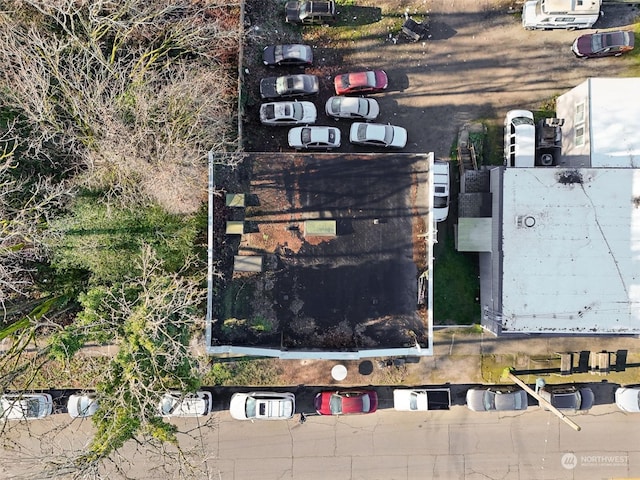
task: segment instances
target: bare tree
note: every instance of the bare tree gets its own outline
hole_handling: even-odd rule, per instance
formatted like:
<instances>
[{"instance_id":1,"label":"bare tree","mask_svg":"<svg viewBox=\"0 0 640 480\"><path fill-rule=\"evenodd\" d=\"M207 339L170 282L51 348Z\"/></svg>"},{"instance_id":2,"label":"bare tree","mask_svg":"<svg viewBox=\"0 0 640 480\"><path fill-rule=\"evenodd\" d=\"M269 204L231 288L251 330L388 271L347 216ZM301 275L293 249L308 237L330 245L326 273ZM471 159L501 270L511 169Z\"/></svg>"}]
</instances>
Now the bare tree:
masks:
<instances>
[{"instance_id":1,"label":"bare tree","mask_svg":"<svg viewBox=\"0 0 640 480\"><path fill-rule=\"evenodd\" d=\"M204 200L206 152L210 150L223 151L236 149L234 123L237 94L237 77L227 64L236 54L242 33L237 22L237 2L172 3L160 0L97 1L59 0L20 0L6 3L14 7L0 14L0 59L6 68L0 73L0 83L12 86L3 104L18 110L29 126L25 149L59 164L63 157L66 162L62 168L83 169L81 180L84 185L103 188L109 200L132 206L153 198L171 211L194 212ZM55 29L43 29L42 24L55 25Z\"/></svg>"}]
</instances>

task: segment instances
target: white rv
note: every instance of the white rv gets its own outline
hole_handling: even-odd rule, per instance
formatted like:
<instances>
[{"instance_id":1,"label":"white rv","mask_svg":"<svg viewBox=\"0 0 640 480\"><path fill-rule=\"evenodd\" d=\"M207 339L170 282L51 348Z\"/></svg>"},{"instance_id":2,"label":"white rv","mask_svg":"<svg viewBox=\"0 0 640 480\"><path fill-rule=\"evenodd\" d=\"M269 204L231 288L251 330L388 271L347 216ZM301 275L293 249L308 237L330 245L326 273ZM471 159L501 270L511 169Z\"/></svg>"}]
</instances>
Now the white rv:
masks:
<instances>
[{"instance_id":1,"label":"white rv","mask_svg":"<svg viewBox=\"0 0 640 480\"><path fill-rule=\"evenodd\" d=\"M524 28L528 30L540 29L544 30L549 29L580 29L592 27L599 17L602 0L530 0L525 2L523 7L522 22Z\"/></svg>"}]
</instances>

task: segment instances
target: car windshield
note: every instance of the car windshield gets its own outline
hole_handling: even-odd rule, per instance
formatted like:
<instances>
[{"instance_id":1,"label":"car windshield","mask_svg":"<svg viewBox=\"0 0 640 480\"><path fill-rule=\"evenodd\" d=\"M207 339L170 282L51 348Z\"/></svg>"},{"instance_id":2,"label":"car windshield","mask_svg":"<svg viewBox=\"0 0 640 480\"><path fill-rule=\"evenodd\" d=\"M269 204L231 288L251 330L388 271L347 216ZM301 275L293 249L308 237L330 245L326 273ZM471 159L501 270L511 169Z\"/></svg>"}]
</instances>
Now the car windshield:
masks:
<instances>
[{"instance_id":1,"label":"car windshield","mask_svg":"<svg viewBox=\"0 0 640 480\"><path fill-rule=\"evenodd\" d=\"M485 410L492 410L496 407L495 406L494 400L496 395L495 393L490 391L486 391L483 398L483 402L484 404Z\"/></svg>"},{"instance_id":2,"label":"car windshield","mask_svg":"<svg viewBox=\"0 0 640 480\"><path fill-rule=\"evenodd\" d=\"M394 131L393 127L392 127L388 125L385 126L384 143L388 145L392 143L393 141L394 135Z\"/></svg>"},{"instance_id":3,"label":"car windshield","mask_svg":"<svg viewBox=\"0 0 640 480\"><path fill-rule=\"evenodd\" d=\"M418 408L418 395L415 391L410 394L409 402L409 406L410 410L417 410Z\"/></svg>"},{"instance_id":4,"label":"car windshield","mask_svg":"<svg viewBox=\"0 0 640 480\"><path fill-rule=\"evenodd\" d=\"M577 392L574 393L556 394L554 398L554 406L557 408L577 408Z\"/></svg>"},{"instance_id":5,"label":"car windshield","mask_svg":"<svg viewBox=\"0 0 640 480\"><path fill-rule=\"evenodd\" d=\"M522 117L517 117L513 118L512 123L514 126L525 125L534 125L534 123L532 119L528 117L520 116Z\"/></svg>"},{"instance_id":6,"label":"car windshield","mask_svg":"<svg viewBox=\"0 0 640 480\"><path fill-rule=\"evenodd\" d=\"M366 84L369 86L375 86L376 84L376 77L374 72L370 71L368 72L366 72Z\"/></svg>"},{"instance_id":7,"label":"car windshield","mask_svg":"<svg viewBox=\"0 0 640 480\"><path fill-rule=\"evenodd\" d=\"M369 103L366 99L360 98L358 100L358 104L357 113L362 116L366 116L369 112Z\"/></svg>"},{"instance_id":8,"label":"car windshield","mask_svg":"<svg viewBox=\"0 0 640 480\"><path fill-rule=\"evenodd\" d=\"M293 103L290 108L291 109L287 109L288 116L294 119L300 121L303 117L303 106L299 103Z\"/></svg>"},{"instance_id":9,"label":"car windshield","mask_svg":"<svg viewBox=\"0 0 640 480\"><path fill-rule=\"evenodd\" d=\"M76 400L76 411L82 416L87 414L91 405L91 398L84 396L79 396Z\"/></svg>"},{"instance_id":10,"label":"car windshield","mask_svg":"<svg viewBox=\"0 0 640 480\"><path fill-rule=\"evenodd\" d=\"M36 399L26 399L22 401L21 406L25 416L28 417L38 417L39 413L39 401Z\"/></svg>"},{"instance_id":11,"label":"car windshield","mask_svg":"<svg viewBox=\"0 0 640 480\"><path fill-rule=\"evenodd\" d=\"M245 407L245 413L247 418L254 418L256 415L256 408L257 404L256 399L251 397L247 397Z\"/></svg>"},{"instance_id":12,"label":"car windshield","mask_svg":"<svg viewBox=\"0 0 640 480\"><path fill-rule=\"evenodd\" d=\"M343 109L341 107L342 105L343 97L333 97L331 100L331 110L334 112L339 112Z\"/></svg>"},{"instance_id":13,"label":"car windshield","mask_svg":"<svg viewBox=\"0 0 640 480\"><path fill-rule=\"evenodd\" d=\"M334 414L338 414L342 413L342 397L339 395L334 394L331 397L329 405L331 413Z\"/></svg>"},{"instance_id":14,"label":"car windshield","mask_svg":"<svg viewBox=\"0 0 640 480\"><path fill-rule=\"evenodd\" d=\"M434 199L434 207L437 208L443 208L447 206L447 200L448 200L446 196L435 196Z\"/></svg>"},{"instance_id":15,"label":"car windshield","mask_svg":"<svg viewBox=\"0 0 640 480\"><path fill-rule=\"evenodd\" d=\"M363 123L362 124L358 125L357 134L357 139L360 141L366 140L367 124Z\"/></svg>"},{"instance_id":16,"label":"car windshield","mask_svg":"<svg viewBox=\"0 0 640 480\"><path fill-rule=\"evenodd\" d=\"M603 40L605 40L604 35L594 34L591 38L591 48L593 52L596 52L602 50L603 46Z\"/></svg>"},{"instance_id":17,"label":"car windshield","mask_svg":"<svg viewBox=\"0 0 640 480\"><path fill-rule=\"evenodd\" d=\"M305 144L309 143L311 140L311 128L302 128L301 135L301 141L304 145Z\"/></svg>"}]
</instances>

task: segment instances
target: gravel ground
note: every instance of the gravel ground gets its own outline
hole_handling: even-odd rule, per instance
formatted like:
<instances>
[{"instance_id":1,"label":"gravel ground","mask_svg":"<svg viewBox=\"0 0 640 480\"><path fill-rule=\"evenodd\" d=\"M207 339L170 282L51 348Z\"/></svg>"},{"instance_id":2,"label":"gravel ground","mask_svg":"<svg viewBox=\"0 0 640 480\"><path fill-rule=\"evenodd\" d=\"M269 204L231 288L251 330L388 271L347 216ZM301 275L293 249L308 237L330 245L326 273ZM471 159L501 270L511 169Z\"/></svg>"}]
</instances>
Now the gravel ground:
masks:
<instances>
[{"instance_id":1,"label":"gravel ground","mask_svg":"<svg viewBox=\"0 0 640 480\"><path fill-rule=\"evenodd\" d=\"M389 75L389 91L375 96L381 106L379 121L403 126L408 129L409 140L405 152L435 152L436 158L447 159L458 130L464 122L479 119L501 123L505 112L514 108L539 109L544 102L578 84L588 77L622 75L629 60L624 57L587 60L576 59L569 49L573 40L581 32L555 31L525 31L520 24L521 3L490 0L386 0L381 10L376 8L379 2L358 0L358 7L363 14L378 12L381 23L395 17L400 24L403 11L417 18L428 17L429 35L424 41L409 43L391 34L382 34L369 25L370 35L356 35L350 40L332 41L331 27L306 27L300 30L286 26L279 29L273 26L260 29L261 36L248 45L247 59L253 60L247 86L250 101L245 117L246 149L254 151L286 151L286 128L263 128L257 121L258 110L257 85L261 76L273 75L274 70L265 71L255 64L257 53L250 52L267 44L295 40L300 35L313 46L316 60L314 66L306 72L321 76L321 94L314 100L320 113L324 110L324 102L332 93L331 80L335 74L357 69L383 68ZM639 14L638 7L626 5L605 5L603 17L594 25L599 29L622 27L632 24ZM348 122L337 122L320 114L317 124L337 124L348 135ZM364 151L345 142L340 151ZM256 19L265 18L262 13L254 15ZM279 69L276 74L293 73ZM342 21L356 21L353 17Z\"/></svg>"}]
</instances>

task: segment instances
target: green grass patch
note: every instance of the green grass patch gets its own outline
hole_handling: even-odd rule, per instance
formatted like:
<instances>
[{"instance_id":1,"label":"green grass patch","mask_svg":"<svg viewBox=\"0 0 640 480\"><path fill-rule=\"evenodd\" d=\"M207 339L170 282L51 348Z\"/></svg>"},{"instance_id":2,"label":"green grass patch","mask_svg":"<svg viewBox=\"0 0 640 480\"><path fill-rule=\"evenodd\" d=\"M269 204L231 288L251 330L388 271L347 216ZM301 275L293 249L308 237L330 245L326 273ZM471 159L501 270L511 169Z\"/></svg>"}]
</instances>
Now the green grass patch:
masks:
<instances>
[{"instance_id":1,"label":"green grass patch","mask_svg":"<svg viewBox=\"0 0 640 480\"><path fill-rule=\"evenodd\" d=\"M504 370L508 367L513 367L515 360L514 354L502 354L498 355L490 354L488 355L482 355L481 360L481 372L483 381L487 383L495 383L493 384L501 383Z\"/></svg>"},{"instance_id":2,"label":"green grass patch","mask_svg":"<svg viewBox=\"0 0 640 480\"><path fill-rule=\"evenodd\" d=\"M98 194L92 192L77 197L71 206L71 212L66 217L62 217L50 223L52 233L48 247L53 251L53 265L62 275L77 269L91 272L94 281L115 281L138 273L133 260L139 256L141 246L145 243L152 246L167 271L177 271L184 266L186 259L192 254L192 246L197 233L195 223L190 218L169 214L158 205L139 206L135 208L121 208L106 205Z\"/></svg>"},{"instance_id":3,"label":"green grass patch","mask_svg":"<svg viewBox=\"0 0 640 480\"><path fill-rule=\"evenodd\" d=\"M42 389L48 389L54 387L60 389L94 390L98 382L103 379L108 369L111 357L102 356L77 355L66 361L49 360L38 369L30 368L12 381L11 388L15 390ZM20 362L29 362L33 360L33 355L22 355Z\"/></svg>"},{"instance_id":4,"label":"green grass patch","mask_svg":"<svg viewBox=\"0 0 640 480\"><path fill-rule=\"evenodd\" d=\"M482 122L486 125L486 134L483 155L483 165L504 165L504 148L503 144L504 132L504 128L502 124L494 120Z\"/></svg>"},{"instance_id":5,"label":"green grass patch","mask_svg":"<svg viewBox=\"0 0 640 480\"><path fill-rule=\"evenodd\" d=\"M479 296L478 263L476 255L460 253L455 250L452 236L448 236L443 245L439 244L442 248L437 257L437 262L434 266L434 300L433 311L435 324L470 324L479 323L480 313L479 301L475 299Z\"/></svg>"},{"instance_id":6,"label":"green grass patch","mask_svg":"<svg viewBox=\"0 0 640 480\"><path fill-rule=\"evenodd\" d=\"M329 28L320 27L305 27L304 37L306 41L320 41L330 43L338 48L349 48L346 42L367 41L376 41L382 43L389 40L390 36L396 36L400 32L404 19L404 11L392 12L383 12L382 8L376 7L355 5L351 0L345 0L339 3L339 13L337 22ZM419 17L415 17L416 22L423 19Z\"/></svg>"},{"instance_id":7,"label":"green grass patch","mask_svg":"<svg viewBox=\"0 0 640 480\"><path fill-rule=\"evenodd\" d=\"M280 383L279 378L282 372L279 369L273 359L245 359L237 361L213 363L210 370L202 377L202 385L221 385L225 386L236 385L252 386L275 385Z\"/></svg>"},{"instance_id":8,"label":"green grass patch","mask_svg":"<svg viewBox=\"0 0 640 480\"><path fill-rule=\"evenodd\" d=\"M635 48L631 51L625 54L625 56L630 62L630 66L629 71L625 73L625 76L632 77L640 77L640 22L640 18L636 19L637 23L634 24L633 28L635 40Z\"/></svg>"}]
</instances>

